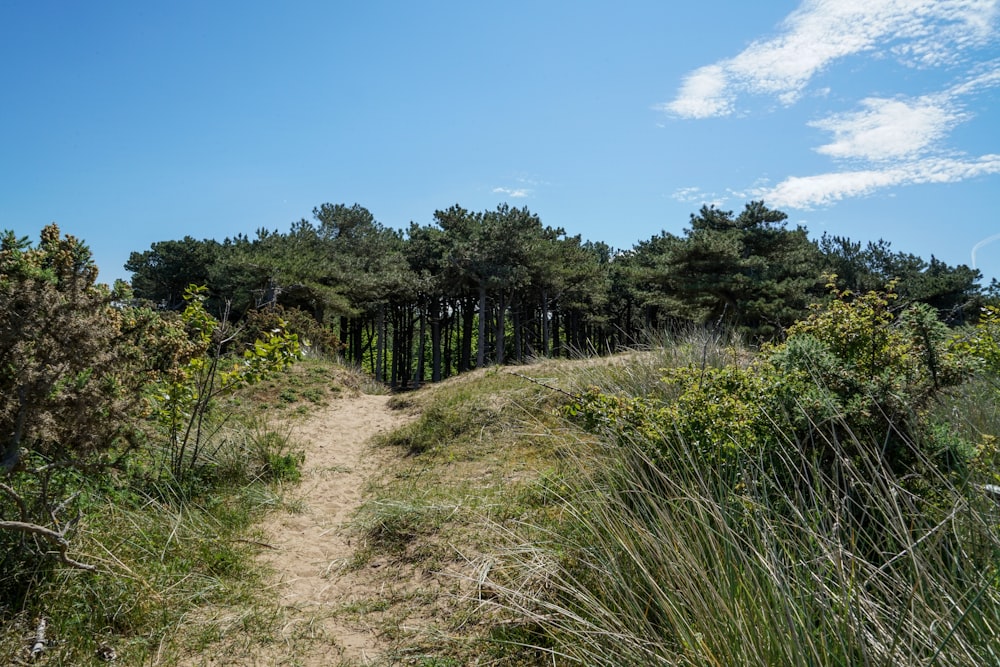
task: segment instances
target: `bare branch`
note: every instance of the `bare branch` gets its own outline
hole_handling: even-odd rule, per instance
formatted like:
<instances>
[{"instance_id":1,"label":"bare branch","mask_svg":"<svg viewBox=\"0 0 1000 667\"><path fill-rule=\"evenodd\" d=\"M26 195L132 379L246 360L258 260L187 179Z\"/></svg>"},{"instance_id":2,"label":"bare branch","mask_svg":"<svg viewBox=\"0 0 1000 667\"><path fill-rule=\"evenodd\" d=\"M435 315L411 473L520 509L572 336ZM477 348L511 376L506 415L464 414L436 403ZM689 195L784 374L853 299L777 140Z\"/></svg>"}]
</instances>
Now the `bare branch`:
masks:
<instances>
[{"instance_id":1,"label":"bare branch","mask_svg":"<svg viewBox=\"0 0 1000 667\"><path fill-rule=\"evenodd\" d=\"M47 623L45 617L40 617L38 620L33 645L30 654L32 660L38 658L47 646L47 643L45 635Z\"/></svg>"},{"instance_id":2,"label":"bare branch","mask_svg":"<svg viewBox=\"0 0 1000 667\"><path fill-rule=\"evenodd\" d=\"M564 390L545 383L537 379L512 371L508 371L508 374L517 377L521 378L535 384L564 395L575 400L580 400L581 397L568 392Z\"/></svg>"},{"instance_id":3,"label":"bare branch","mask_svg":"<svg viewBox=\"0 0 1000 667\"><path fill-rule=\"evenodd\" d=\"M59 521L57 515L65 511L72 502L81 495L81 491L77 491L71 495L54 508L50 510L49 514L54 523L58 525Z\"/></svg>"},{"instance_id":4,"label":"bare branch","mask_svg":"<svg viewBox=\"0 0 1000 667\"><path fill-rule=\"evenodd\" d=\"M0 490L10 497L15 504L17 505L22 521L27 521L29 515L26 503L20 495L11 487L3 483L0 483Z\"/></svg>"},{"instance_id":5,"label":"bare branch","mask_svg":"<svg viewBox=\"0 0 1000 667\"><path fill-rule=\"evenodd\" d=\"M18 521L0 521L0 530L11 530L43 537L58 550L60 562L71 567L88 571L96 571L96 566L76 561L67 554L70 545L62 534L46 527L31 523Z\"/></svg>"}]
</instances>

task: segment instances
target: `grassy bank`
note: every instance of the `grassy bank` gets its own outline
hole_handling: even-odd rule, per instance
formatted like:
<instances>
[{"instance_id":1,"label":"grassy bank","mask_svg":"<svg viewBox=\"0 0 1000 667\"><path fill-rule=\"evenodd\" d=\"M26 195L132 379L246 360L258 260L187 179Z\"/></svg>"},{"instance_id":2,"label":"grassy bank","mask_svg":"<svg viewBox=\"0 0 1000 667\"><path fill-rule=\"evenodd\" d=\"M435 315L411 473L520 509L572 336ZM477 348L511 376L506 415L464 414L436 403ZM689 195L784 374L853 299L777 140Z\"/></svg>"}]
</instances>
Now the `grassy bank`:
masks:
<instances>
[{"instance_id":1,"label":"grassy bank","mask_svg":"<svg viewBox=\"0 0 1000 667\"><path fill-rule=\"evenodd\" d=\"M364 377L325 362L305 360L284 373L227 399L213 411L212 431L197 470L180 484L161 473L166 453L150 448L136 453L119 469L97 481L81 482L83 491L77 499L80 522L71 537L71 555L96 569L92 572L69 568L46 559L28 566L8 553L0 580L3 594L0 664L27 662L41 618L45 621L46 646L33 664L78 666L104 664L109 656L126 665L167 665L204 650L216 652L235 636L248 656L253 654L253 644L267 645L282 622L280 609L266 592L269 575L254 559L264 543L254 527L263 515L285 503L287 489L296 482L302 451L291 438L287 422L307 413L311 408L368 386Z\"/></svg>"},{"instance_id":2,"label":"grassy bank","mask_svg":"<svg viewBox=\"0 0 1000 667\"><path fill-rule=\"evenodd\" d=\"M864 414L833 411L832 382L809 375L818 393L761 363L764 355L700 333L611 358L552 361L483 370L392 397L390 405L417 418L375 444L393 455L371 483L350 532L356 552L347 567L365 574L370 594L346 601L334 614L377 630L385 665L797 665L994 664L1000 615L998 506L982 490L996 479L996 381L982 366L936 389L910 422L884 425ZM309 361L233 403L231 411L256 418L235 419L202 489L154 487L129 473L88 491L89 516L73 542L74 553L100 566L97 576L67 569L26 574L25 609L9 612L1 654L9 661L24 653L39 615L47 617L54 642L43 657L50 664L96 664L102 644L116 649L121 664L172 664L183 656L245 655L274 642L285 618L264 587L268 575L253 564L261 538L252 527L263 513L282 504L295 475L296 447L275 424L352 391L371 390L360 377L322 362ZM706 415L724 422L719 441L693 438ZM720 382L733 390L727 395L710 393ZM904 364L910 383L922 378Z\"/></svg>"},{"instance_id":3,"label":"grassy bank","mask_svg":"<svg viewBox=\"0 0 1000 667\"><path fill-rule=\"evenodd\" d=\"M991 664L998 661L995 634L1000 624L1000 545L996 505L982 489L996 480L996 388L988 372L978 371L935 395L910 423L889 424L888 435L864 415L828 413L824 424L756 411L767 433L733 422L725 435L758 438L726 459L706 458L705 442L695 442L673 407L690 397L671 380L669 369L691 369L698 392L708 385L714 369L755 372L755 353L707 337L687 338L609 359L554 362L474 373L397 402L402 409L420 407L423 417L384 441L407 454L375 487L358 525L364 539L358 567L378 563L391 581L404 571L425 573L410 587L383 601L378 611L398 664L537 664L634 665L777 664L800 665ZM605 421L580 419L580 402L590 395L615 399ZM796 399L809 393L797 386Z\"/></svg>"}]
</instances>

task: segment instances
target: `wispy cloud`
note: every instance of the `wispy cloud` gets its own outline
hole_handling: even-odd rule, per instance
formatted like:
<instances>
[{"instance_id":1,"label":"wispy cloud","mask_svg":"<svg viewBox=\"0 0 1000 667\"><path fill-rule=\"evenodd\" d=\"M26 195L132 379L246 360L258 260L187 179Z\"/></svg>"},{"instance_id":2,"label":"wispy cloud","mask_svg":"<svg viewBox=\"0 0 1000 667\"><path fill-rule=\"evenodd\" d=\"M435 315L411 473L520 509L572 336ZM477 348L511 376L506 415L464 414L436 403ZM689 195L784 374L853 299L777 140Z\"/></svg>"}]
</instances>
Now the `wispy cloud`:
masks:
<instances>
[{"instance_id":1,"label":"wispy cloud","mask_svg":"<svg viewBox=\"0 0 1000 667\"><path fill-rule=\"evenodd\" d=\"M1000 39L996 29L1000 8L1000 0L807 0L781 23L774 36L754 41L738 55L697 69L685 77L675 98L660 108L678 118L706 118L736 113L740 97L748 94L767 95L788 106L805 93L812 78L839 59L856 54L897 58L912 68L939 68L967 64L970 50ZM964 79L943 90L916 96L871 96L861 99L854 110L830 114L808 124L830 134L828 141L813 150L834 160L836 167L827 173L790 177L772 187L757 185L750 192L776 206L802 209L828 205L847 198L869 195L882 188L913 184L953 182L978 176L1000 173L1000 157L992 153L976 157L952 149L946 141L954 129L974 116L966 107L969 96L1000 86L1000 59L978 64ZM829 89L814 91L825 98Z\"/></svg>"},{"instance_id":2,"label":"wispy cloud","mask_svg":"<svg viewBox=\"0 0 1000 667\"><path fill-rule=\"evenodd\" d=\"M491 192L498 194L502 194L512 198L521 198L528 197L532 190L525 188L516 188L494 187Z\"/></svg>"},{"instance_id":3,"label":"wispy cloud","mask_svg":"<svg viewBox=\"0 0 1000 667\"><path fill-rule=\"evenodd\" d=\"M701 188L695 187L684 187L676 190L671 194L671 198L677 201L685 203L692 203L704 201L708 198L706 194Z\"/></svg>"},{"instance_id":4,"label":"wispy cloud","mask_svg":"<svg viewBox=\"0 0 1000 667\"><path fill-rule=\"evenodd\" d=\"M882 188L904 185L951 182L1000 172L1000 157L994 154L972 157L948 149L945 140L954 127L972 117L963 108L964 98L985 89L1000 86L1000 62L994 61L979 73L941 92L914 98L868 98L861 101L860 110L832 115L810 124L833 134L833 141L815 149L819 152L843 162L859 163L866 168L854 168L817 175L790 177L773 187L757 189L757 195L777 206L804 208L827 205L846 198L869 195Z\"/></svg>"},{"instance_id":5,"label":"wispy cloud","mask_svg":"<svg viewBox=\"0 0 1000 667\"><path fill-rule=\"evenodd\" d=\"M723 65L709 65L696 70L685 78L677 98L672 102L661 106L661 108L680 116L690 118L703 118L727 115L733 110L734 93L729 89L729 78Z\"/></svg>"},{"instance_id":6,"label":"wispy cloud","mask_svg":"<svg viewBox=\"0 0 1000 667\"><path fill-rule=\"evenodd\" d=\"M936 148L955 126L972 117L963 110L963 98L985 89L1000 85L1000 62L987 63L991 68L941 92L914 98L897 97L892 99L872 97L861 100L859 111L832 115L809 124L833 133L833 141L816 149L820 153L841 159L858 158L877 162L912 157Z\"/></svg>"},{"instance_id":7,"label":"wispy cloud","mask_svg":"<svg viewBox=\"0 0 1000 667\"><path fill-rule=\"evenodd\" d=\"M936 66L956 62L964 49L983 44L993 38L998 9L996 0L806 0L802 6L783 21L774 37L754 42L736 56L696 69L685 77L676 97L659 108L683 118L702 118L732 114L739 95L747 93L771 95L790 105L800 98L810 80L834 61L851 55L877 50L887 50L914 67Z\"/></svg>"},{"instance_id":8,"label":"wispy cloud","mask_svg":"<svg viewBox=\"0 0 1000 667\"><path fill-rule=\"evenodd\" d=\"M871 194L879 189L892 186L934 183L950 183L985 175L1000 174L1000 154L988 154L977 158L960 159L950 158L929 158L884 168L836 172L802 177L789 177L773 188L757 192L759 197L778 207L806 209L832 204L843 199Z\"/></svg>"},{"instance_id":9,"label":"wispy cloud","mask_svg":"<svg viewBox=\"0 0 1000 667\"><path fill-rule=\"evenodd\" d=\"M724 205L727 200L736 199L745 199L762 189L762 184L758 183L749 193L744 191L739 192L729 189L722 194L707 192L700 188L694 187L679 188L670 194L670 198L686 204L705 205L720 207Z\"/></svg>"},{"instance_id":10,"label":"wispy cloud","mask_svg":"<svg viewBox=\"0 0 1000 667\"><path fill-rule=\"evenodd\" d=\"M859 158L872 161L883 161L911 157L924 151L945 136L965 116L946 100L927 97L913 100L874 98L862 99L860 111L830 116L809 125L831 132L835 136L833 141L816 149L819 153L842 159Z\"/></svg>"},{"instance_id":11,"label":"wispy cloud","mask_svg":"<svg viewBox=\"0 0 1000 667\"><path fill-rule=\"evenodd\" d=\"M532 197L540 188L544 188L551 183L529 174L522 174L520 175L515 175L509 179L515 184L508 186L498 186L491 189L491 193L504 195L514 199Z\"/></svg>"}]
</instances>

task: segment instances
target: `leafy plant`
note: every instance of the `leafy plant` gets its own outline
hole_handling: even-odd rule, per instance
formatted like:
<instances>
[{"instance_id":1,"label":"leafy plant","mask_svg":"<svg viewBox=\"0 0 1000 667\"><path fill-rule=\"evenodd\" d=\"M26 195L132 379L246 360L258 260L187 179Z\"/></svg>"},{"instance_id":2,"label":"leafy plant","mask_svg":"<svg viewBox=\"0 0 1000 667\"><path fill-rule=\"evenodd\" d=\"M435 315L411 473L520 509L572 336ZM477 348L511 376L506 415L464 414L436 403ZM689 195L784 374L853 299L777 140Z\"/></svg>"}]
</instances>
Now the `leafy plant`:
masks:
<instances>
[{"instance_id":1,"label":"leafy plant","mask_svg":"<svg viewBox=\"0 0 1000 667\"><path fill-rule=\"evenodd\" d=\"M857 295L837 290L829 302L789 329L784 342L765 347L747 366L714 367L692 363L662 370L656 383L613 390L624 370L598 367L586 378L593 386L563 408L577 423L610 437L604 452L580 451L568 475L562 521L526 527L514 540L505 565L486 584L500 599L499 605L536 624L555 654L575 663L599 665L698 664L867 665L892 664L963 665L996 662L994 626L1000 618L995 507L974 481L995 479L996 438L971 445L937 405L994 353L992 331L969 334L960 344L925 306L898 307L891 291Z\"/></svg>"},{"instance_id":2,"label":"leafy plant","mask_svg":"<svg viewBox=\"0 0 1000 667\"><path fill-rule=\"evenodd\" d=\"M56 224L44 227L37 247L8 230L0 238L0 540L3 544L3 568L24 554L54 552L64 564L90 568L68 556L69 538L80 517L71 515L73 501L81 491L81 475L93 475L118 462L123 454L141 444L142 434L138 426L147 407L142 392L146 379L142 343L153 325L147 313L118 305L122 296L95 282L98 274L88 248L72 236L62 237Z\"/></svg>"},{"instance_id":3,"label":"leafy plant","mask_svg":"<svg viewBox=\"0 0 1000 667\"><path fill-rule=\"evenodd\" d=\"M980 370L992 379L1000 378L1000 307L989 305L982 309L978 323L970 333L957 339L954 346L956 352L963 354L974 360Z\"/></svg>"},{"instance_id":4,"label":"leafy plant","mask_svg":"<svg viewBox=\"0 0 1000 667\"><path fill-rule=\"evenodd\" d=\"M205 445L213 433L212 426L208 419L214 401L238 388L259 382L275 371L283 369L299 358L301 351L297 335L286 332L282 320L276 319L273 328L247 346L240 355L228 353L228 347L237 334L226 319L218 321L204 309L207 288L191 285L184 295L186 306L180 317L190 335L186 361L173 370L172 374L153 389L155 414L168 431L170 471L176 479L182 479L198 466Z\"/></svg>"},{"instance_id":5,"label":"leafy plant","mask_svg":"<svg viewBox=\"0 0 1000 667\"><path fill-rule=\"evenodd\" d=\"M941 443L926 437L933 431L926 419L926 412L939 392L968 378L971 366L968 356L952 345L952 335L927 305L914 304L895 314L891 308L894 292L870 292L859 297L831 286L833 296L827 304L814 306L810 316L790 327L783 343L765 345L757 359L747 367L701 368L695 365L662 370L661 397L609 396L592 389L567 409L568 415L580 414L589 426L607 425L623 436L648 443L650 459L660 460L656 444L672 434L684 439L701 464L740 467L742 458L773 455L788 446L805 448L831 467L842 447L850 452L854 438L863 437L881 443L880 464L902 475L934 458L944 466L956 461L938 451L915 451L911 444L925 442L936 450Z\"/></svg>"}]
</instances>

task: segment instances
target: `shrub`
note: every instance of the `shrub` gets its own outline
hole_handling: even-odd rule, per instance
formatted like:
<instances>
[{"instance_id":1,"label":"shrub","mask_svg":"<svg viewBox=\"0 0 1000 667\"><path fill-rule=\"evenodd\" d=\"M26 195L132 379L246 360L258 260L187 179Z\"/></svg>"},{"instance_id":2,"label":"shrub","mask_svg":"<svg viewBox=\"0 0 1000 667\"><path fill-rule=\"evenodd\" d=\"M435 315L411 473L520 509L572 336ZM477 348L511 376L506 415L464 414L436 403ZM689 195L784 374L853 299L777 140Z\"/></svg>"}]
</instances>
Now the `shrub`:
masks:
<instances>
[{"instance_id":1,"label":"shrub","mask_svg":"<svg viewBox=\"0 0 1000 667\"><path fill-rule=\"evenodd\" d=\"M956 351L967 356L975 362L979 370L994 382L1000 375L1000 307L994 306L987 306L982 309L979 320L975 328L965 336L959 338L956 342L955 347Z\"/></svg>"},{"instance_id":2,"label":"shrub","mask_svg":"<svg viewBox=\"0 0 1000 667\"><path fill-rule=\"evenodd\" d=\"M304 349L320 354L334 356L343 349L343 345L332 330L319 322L309 313L301 309L293 307L287 308L279 304L257 310L249 311L243 321L234 341L237 348L241 350L253 345L254 341L277 329L281 329L298 336Z\"/></svg>"},{"instance_id":3,"label":"shrub","mask_svg":"<svg viewBox=\"0 0 1000 667\"><path fill-rule=\"evenodd\" d=\"M999 357L990 318L959 344L923 305L895 309L892 292L857 295L841 292L787 332L786 341L765 347L746 368L685 366L661 371L662 383L635 396L588 390L566 409L590 428L609 432L615 443L597 458L584 453L571 475L564 524L551 529L551 545L535 539L529 551L510 554L520 575L499 589L505 606L525 613L556 643L553 652L585 665L694 664L871 665L882 664L991 664L996 662L995 627L999 620L996 508L971 482L996 456L996 440L986 437L977 447L964 442L933 408L946 391ZM540 562L550 563L543 586L536 583Z\"/></svg>"},{"instance_id":4,"label":"shrub","mask_svg":"<svg viewBox=\"0 0 1000 667\"><path fill-rule=\"evenodd\" d=\"M62 237L56 224L44 228L37 248L8 230L0 239L0 530L5 569L11 567L11 560L53 549L64 563L83 566L67 556L68 538L76 521L70 517L71 501L80 486L81 472L93 477L142 441L138 425L147 407L142 389L145 382L142 343L153 323L148 314L116 305L120 295L95 282L98 274L88 248L72 236Z\"/></svg>"},{"instance_id":5,"label":"shrub","mask_svg":"<svg viewBox=\"0 0 1000 667\"><path fill-rule=\"evenodd\" d=\"M850 455L859 437L880 444L880 464L900 475L920 473L919 468L929 462L945 468L957 463L954 449L932 435L941 433L926 420L927 411L939 392L968 378L971 367L968 356L953 346L951 333L925 304L914 304L897 314L892 311L893 292L859 295L834 290L830 303L816 306L808 318L791 326L783 343L765 345L755 362L746 367L700 368L693 365L662 370L663 395L671 398L611 397L592 389L567 411L583 416L591 427L603 424L629 438L645 441L651 460L662 458L657 443L667 434L683 439L702 465L742 468L742 458L779 455L784 447L795 446L809 451L829 469L845 451Z\"/></svg>"},{"instance_id":6,"label":"shrub","mask_svg":"<svg viewBox=\"0 0 1000 667\"><path fill-rule=\"evenodd\" d=\"M227 347L235 338L236 332L225 318L219 322L204 309L207 288L191 285L185 293L186 306L180 317L189 334L184 355L170 373L150 391L155 415L167 433L170 472L176 480L182 480L200 464L204 447L214 431L209 417L215 401L241 387L256 383L295 362L301 353L297 335L287 332L283 320L275 317L272 327L235 354L227 353Z\"/></svg>"}]
</instances>

